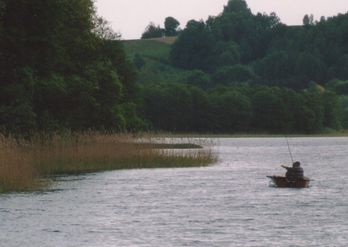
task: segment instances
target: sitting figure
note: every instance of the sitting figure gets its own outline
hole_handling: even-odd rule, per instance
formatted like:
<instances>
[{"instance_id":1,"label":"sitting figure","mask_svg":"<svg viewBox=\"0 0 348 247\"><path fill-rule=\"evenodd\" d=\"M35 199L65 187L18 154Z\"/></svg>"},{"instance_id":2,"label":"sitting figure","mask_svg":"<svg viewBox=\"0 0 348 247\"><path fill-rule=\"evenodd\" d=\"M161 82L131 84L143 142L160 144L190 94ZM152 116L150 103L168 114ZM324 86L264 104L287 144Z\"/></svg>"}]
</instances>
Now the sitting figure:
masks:
<instances>
[{"instance_id":1,"label":"sitting figure","mask_svg":"<svg viewBox=\"0 0 348 247\"><path fill-rule=\"evenodd\" d=\"M292 167L282 166L283 168L287 169L286 175L286 179L291 182L295 182L296 180L303 179L304 177L304 171L302 167L301 168L300 163L301 162L297 161L293 163Z\"/></svg>"}]
</instances>

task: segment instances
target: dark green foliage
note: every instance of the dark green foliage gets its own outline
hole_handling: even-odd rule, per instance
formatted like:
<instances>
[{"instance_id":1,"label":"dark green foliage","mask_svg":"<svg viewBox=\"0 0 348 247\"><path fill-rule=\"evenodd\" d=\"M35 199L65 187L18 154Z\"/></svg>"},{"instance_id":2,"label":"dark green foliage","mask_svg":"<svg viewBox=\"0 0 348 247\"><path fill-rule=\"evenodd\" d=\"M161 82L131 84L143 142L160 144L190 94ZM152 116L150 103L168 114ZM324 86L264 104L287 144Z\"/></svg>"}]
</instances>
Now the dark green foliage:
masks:
<instances>
[{"instance_id":1,"label":"dark green foliage","mask_svg":"<svg viewBox=\"0 0 348 247\"><path fill-rule=\"evenodd\" d=\"M149 85L141 88L140 98L142 115L151 123L154 129L158 130L188 132L236 133L245 132L292 133L317 133L325 129L340 129L340 109L337 96L333 93L324 91L318 86L302 92L296 92L292 90L275 87L263 87L240 86L219 87L209 91L204 91L195 87L182 84L162 84L160 85Z\"/></svg>"},{"instance_id":2,"label":"dark green foliage","mask_svg":"<svg viewBox=\"0 0 348 247\"><path fill-rule=\"evenodd\" d=\"M221 66L233 65L240 62L247 63L253 60L263 57L266 53L273 34L272 33L279 25L279 19L274 13L269 16L259 14L254 16L248 8L245 1L241 0L230 0L225 8L222 14L216 17L210 17L206 22L202 22L198 25L191 21L187 25L180 35L177 42L173 47L173 51L172 62L177 66L190 69L197 68L210 72ZM204 61L210 61L210 66L201 67L201 61L197 61L193 60L188 63L189 58L196 55L201 50L206 50L202 57ZM203 46L199 46L199 42L206 44L205 40L209 40L209 45ZM192 50L192 43L199 48L193 49ZM188 36L196 36L194 37L186 37Z\"/></svg>"},{"instance_id":3,"label":"dark green foliage","mask_svg":"<svg viewBox=\"0 0 348 247\"><path fill-rule=\"evenodd\" d=\"M150 22L150 23L146 28L141 37L141 39L161 38L162 37L166 36L167 37L177 36L179 32L179 27L180 23L173 17L166 17L164 23L164 28L161 28L158 24L157 27L154 23Z\"/></svg>"},{"instance_id":4,"label":"dark green foliage","mask_svg":"<svg viewBox=\"0 0 348 247\"><path fill-rule=\"evenodd\" d=\"M165 31L165 36L169 37L172 36L176 36L178 33L178 28L180 24L175 18L171 17L167 17L165 20L164 24L165 28L164 33Z\"/></svg>"},{"instance_id":5,"label":"dark green foliage","mask_svg":"<svg viewBox=\"0 0 348 247\"><path fill-rule=\"evenodd\" d=\"M32 96L33 88L35 84L35 80L33 77L32 70L28 68L24 68L22 69L18 69L18 73L17 73L15 78L19 83L8 83L4 80L0 80L0 131L6 133L11 132L9 133L28 135L31 131L35 129L36 125L35 121L36 117L36 113L34 112L31 100ZM6 72L4 70L2 74L3 76Z\"/></svg>"},{"instance_id":6,"label":"dark green foliage","mask_svg":"<svg viewBox=\"0 0 348 247\"><path fill-rule=\"evenodd\" d=\"M314 23L314 18L312 13L309 17L307 14L306 14L303 19L303 25L306 26L313 25Z\"/></svg>"},{"instance_id":7,"label":"dark green foliage","mask_svg":"<svg viewBox=\"0 0 348 247\"><path fill-rule=\"evenodd\" d=\"M304 26L296 26L288 27L282 24L276 14L252 14L244 0L230 0L220 16L208 18L207 22L190 20L172 47L170 60L178 68L190 70L186 78L177 84L166 84L164 79L161 84L143 84L140 96L143 116L151 123L154 129L170 131L181 131L229 133L242 132L295 133L315 133L328 129L341 129L342 113L339 99L333 91L345 95L345 82L333 83L325 89L325 83L332 78L346 78L347 52L343 40L347 41L346 28L347 15L340 16L314 23L313 18L308 16L308 23ZM186 107L180 104L181 100Z\"/></svg>"},{"instance_id":8,"label":"dark green foliage","mask_svg":"<svg viewBox=\"0 0 348 247\"><path fill-rule=\"evenodd\" d=\"M226 133L231 132L241 132L248 131L250 127L250 123L252 115L252 109L250 99L245 95L237 90L226 90L225 92L221 92L217 91L211 94L210 99L212 103L213 124L215 131L220 132Z\"/></svg>"},{"instance_id":9,"label":"dark green foliage","mask_svg":"<svg viewBox=\"0 0 348 247\"><path fill-rule=\"evenodd\" d=\"M277 85L285 86L289 82L285 78L289 78L293 72L295 66L294 61L294 55L288 53L284 51L276 51L267 55L262 59L258 61L254 64L255 71L262 79L264 84Z\"/></svg>"},{"instance_id":10,"label":"dark green foliage","mask_svg":"<svg viewBox=\"0 0 348 247\"><path fill-rule=\"evenodd\" d=\"M107 40L116 37L104 21L96 17L92 0L53 0L49 1L35 0L20 0L16 1L2 0L0 4L0 67L0 128L5 132L26 134L32 131L55 131L61 129L84 130L90 129L99 130L122 130L134 125L131 120L135 117L125 113L124 107L135 98L135 73L132 66L127 60L121 43L117 41Z\"/></svg>"},{"instance_id":11,"label":"dark green foliage","mask_svg":"<svg viewBox=\"0 0 348 247\"><path fill-rule=\"evenodd\" d=\"M163 37L164 35L164 31L160 26L156 26L154 23L150 23L146 28L144 32L141 37L141 39L158 38Z\"/></svg>"},{"instance_id":12,"label":"dark green foliage","mask_svg":"<svg viewBox=\"0 0 348 247\"><path fill-rule=\"evenodd\" d=\"M190 121L191 121L190 127L190 131L197 132L211 132L213 127L213 122L214 118L212 104L208 93L199 88L193 87L188 87L189 92L190 90L191 102L192 106L191 104L192 113Z\"/></svg>"},{"instance_id":13,"label":"dark green foliage","mask_svg":"<svg viewBox=\"0 0 348 247\"><path fill-rule=\"evenodd\" d=\"M230 74L226 72L228 66L241 64L254 70L255 76L242 78L259 84L280 86L300 90L305 89L311 81L323 84L333 79L348 80L348 52L346 46L348 42L348 14L340 15L326 19L321 17L320 22L315 22L312 14L304 16L304 26L287 26L281 23L275 13L268 14L253 14L248 7L245 0L230 0L221 14L215 17L211 17L205 22L190 21L179 36L172 49L171 60L174 66L186 69L199 69L220 79L216 82L230 82L232 78L220 78Z\"/></svg>"},{"instance_id":14,"label":"dark green foliage","mask_svg":"<svg viewBox=\"0 0 348 247\"><path fill-rule=\"evenodd\" d=\"M303 110L301 118L303 120L304 124L303 129L307 131L308 132L318 132L323 129L324 125L324 107L322 99L322 95L317 89L313 88L310 91L304 92L305 98L305 102L304 100L305 105L303 108Z\"/></svg>"},{"instance_id":15,"label":"dark green foliage","mask_svg":"<svg viewBox=\"0 0 348 247\"><path fill-rule=\"evenodd\" d=\"M123 127L122 131L128 131L132 132L145 131L150 129L150 128L149 124L139 117L138 110L138 106L134 103L126 103L120 106L121 113L120 117L124 119Z\"/></svg>"},{"instance_id":16,"label":"dark green foliage","mask_svg":"<svg viewBox=\"0 0 348 247\"><path fill-rule=\"evenodd\" d=\"M103 41L100 51L99 49L100 58L103 62L103 59L107 59L107 64L114 70L110 72L116 72L118 77L122 84L122 96L121 101L124 102L134 101L135 94L136 88L135 89L136 73L132 63L128 60L122 44L120 41L104 40Z\"/></svg>"},{"instance_id":17,"label":"dark green foliage","mask_svg":"<svg viewBox=\"0 0 348 247\"><path fill-rule=\"evenodd\" d=\"M94 58L92 52L89 48L96 45L97 40L91 31L94 27L94 11L92 2L88 0L74 1L63 0L61 1L41 1L37 0L29 1L22 0L16 1L5 0L5 12L3 17L4 23L4 32L1 41L1 50L5 51L0 64L7 67L8 76L13 78L14 70L25 66L35 68L35 72L40 75L47 75L53 70L58 70L64 73L71 73L81 69L82 64L72 62L78 59L87 62Z\"/></svg>"},{"instance_id":18,"label":"dark green foliage","mask_svg":"<svg viewBox=\"0 0 348 247\"><path fill-rule=\"evenodd\" d=\"M348 129L348 96L341 96L339 99L341 107L342 107L342 126L344 129Z\"/></svg>"},{"instance_id":19,"label":"dark green foliage","mask_svg":"<svg viewBox=\"0 0 348 247\"><path fill-rule=\"evenodd\" d=\"M346 107L343 111L342 127L345 129L348 129L348 110Z\"/></svg>"},{"instance_id":20,"label":"dark green foliage","mask_svg":"<svg viewBox=\"0 0 348 247\"><path fill-rule=\"evenodd\" d=\"M341 95L348 95L348 79L347 81L333 80L328 85L329 89L335 92L336 94Z\"/></svg>"},{"instance_id":21,"label":"dark green foliage","mask_svg":"<svg viewBox=\"0 0 348 247\"><path fill-rule=\"evenodd\" d=\"M328 71L328 77L334 79L348 80L348 54L347 54L343 56L337 56L336 58L337 60L336 60L332 58L333 61L335 61L335 63ZM333 54L332 57L336 55L338 54ZM339 53L338 50L337 53ZM339 57L338 60L337 57L338 57Z\"/></svg>"},{"instance_id":22,"label":"dark green foliage","mask_svg":"<svg viewBox=\"0 0 348 247\"><path fill-rule=\"evenodd\" d=\"M255 71L262 79L262 83L266 84L277 85L288 87L295 89L302 89L307 87L308 83L312 81L320 81L324 78L326 78L325 70L325 66L321 60L316 59L315 55L308 53L288 53L285 51L276 51L268 55L254 64Z\"/></svg>"},{"instance_id":23,"label":"dark green foliage","mask_svg":"<svg viewBox=\"0 0 348 247\"><path fill-rule=\"evenodd\" d=\"M0 107L0 132L5 133L22 134L25 136L30 135L31 131L35 129L36 125L35 118L36 116L30 104L23 102L19 102L8 106L4 105Z\"/></svg>"},{"instance_id":24,"label":"dark green foliage","mask_svg":"<svg viewBox=\"0 0 348 247\"><path fill-rule=\"evenodd\" d=\"M240 53L240 49L239 45L234 42L223 42L221 41L217 43L215 53L218 54L217 61L217 65L219 66L223 66L234 65L240 63L241 54Z\"/></svg>"},{"instance_id":25,"label":"dark green foliage","mask_svg":"<svg viewBox=\"0 0 348 247\"><path fill-rule=\"evenodd\" d=\"M187 77L186 79L187 83L196 87L203 89L207 89L211 87L212 86L210 77L209 76L209 75L200 70L193 70Z\"/></svg>"},{"instance_id":26,"label":"dark green foliage","mask_svg":"<svg viewBox=\"0 0 348 247\"><path fill-rule=\"evenodd\" d=\"M284 119L286 115L284 102L282 100L280 96L280 92L274 88L265 88L265 89L258 91L254 94L252 102L253 104L253 111L254 115L253 128L256 129L260 129L268 131L272 131L279 132L285 129L285 123Z\"/></svg>"},{"instance_id":27,"label":"dark green foliage","mask_svg":"<svg viewBox=\"0 0 348 247\"><path fill-rule=\"evenodd\" d=\"M189 21L185 30L180 34L179 38L172 47L171 56L171 60L173 64L181 68L190 69L199 69L205 71L210 71L214 68L212 62L215 46L215 42L214 37L211 32L208 26L203 22L199 22L193 20Z\"/></svg>"},{"instance_id":28,"label":"dark green foliage","mask_svg":"<svg viewBox=\"0 0 348 247\"><path fill-rule=\"evenodd\" d=\"M319 73L323 73L322 63L315 59L318 53L296 52L289 53L285 50L275 50L251 65L241 64L240 45L235 42L218 41L218 47L213 47L210 51L222 54L226 52L233 54L225 66L219 65L217 58L206 56L201 57L218 62L207 70L191 70L183 80L178 80L178 85L165 83L173 82L173 78L158 80L151 85L151 80L143 82L140 92L140 107L142 116L147 120L154 130L190 132L233 133L244 132L291 133L316 133L328 129L340 129L341 115L340 107L337 96L316 83L307 80L317 69ZM162 43L152 47L147 45L141 47L149 47L142 54L155 58L159 61L167 57L167 53L160 54ZM206 23L192 21L188 24L195 26L188 31L196 31L199 35L206 32L210 35ZM167 74L168 65L162 64L162 69L158 68L159 75ZM180 36L199 42L195 37L185 36L185 30ZM287 86L292 85L297 91L284 88L278 86ZM301 62L306 69L296 66L297 61ZM258 86L259 81L272 86ZM294 71L298 72L297 76L293 76ZM281 28L276 32L282 32ZM158 71L153 68L152 72ZM304 84L307 89L303 90ZM184 106L179 102L184 102Z\"/></svg>"},{"instance_id":29,"label":"dark green foliage","mask_svg":"<svg viewBox=\"0 0 348 247\"><path fill-rule=\"evenodd\" d=\"M322 97L324 112L323 120L323 124L326 128L335 129L339 129L342 127L341 124L341 114L342 116L341 109L342 111L341 106L339 100L339 99L334 93L330 92L326 92Z\"/></svg>"},{"instance_id":30,"label":"dark green foliage","mask_svg":"<svg viewBox=\"0 0 348 247\"><path fill-rule=\"evenodd\" d=\"M238 65L229 66L225 66L218 69L213 76L216 84L231 84L241 82L247 82L253 80L255 77L254 73L251 70L248 66L237 64Z\"/></svg>"},{"instance_id":31,"label":"dark green foliage","mask_svg":"<svg viewBox=\"0 0 348 247\"><path fill-rule=\"evenodd\" d=\"M230 0L226 6L224 8L224 13L228 12L229 13L236 13L251 14L251 12L247 5L247 3L243 0Z\"/></svg>"},{"instance_id":32,"label":"dark green foliage","mask_svg":"<svg viewBox=\"0 0 348 247\"><path fill-rule=\"evenodd\" d=\"M148 40L126 43L126 50L133 50L126 56L121 42L108 26L106 21L96 16L92 0L15 0L0 0L0 132L29 136L34 131L50 132L65 129L80 131L89 130L114 131L163 130L167 131L228 133L243 132L262 132L313 133L328 129L337 129L348 126L347 94L348 66L348 16L343 14L314 24L310 20L307 26L289 27L281 24L275 14L268 15L262 14L253 15L244 0L230 0L222 14L216 17L210 17L206 22L190 20L173 46ZM177 35L179 22L169 16L165 22L165 30L153 24L148 26L143 38ZM173 69L171 62L178 67ZM135 68L128 59L133 60Z\"/></svg>"},{"instance_id":33,"label":"dark green foliage","mask_svg":"<svg viewBox=\"0 0 348 247\"><path fill-rule=\"evenodd\" d=\"M141 101L142 111L145 118L150 120L152 124L155 129L167 130L176 131L187 131L191 130L191 126L192 106L191 100L190 93L187 88L181 85L175 84L169 84L164 86L158 85L152 85L154 86L147 85L143 90L141 94Z\"/></svg>"}]
</instances>

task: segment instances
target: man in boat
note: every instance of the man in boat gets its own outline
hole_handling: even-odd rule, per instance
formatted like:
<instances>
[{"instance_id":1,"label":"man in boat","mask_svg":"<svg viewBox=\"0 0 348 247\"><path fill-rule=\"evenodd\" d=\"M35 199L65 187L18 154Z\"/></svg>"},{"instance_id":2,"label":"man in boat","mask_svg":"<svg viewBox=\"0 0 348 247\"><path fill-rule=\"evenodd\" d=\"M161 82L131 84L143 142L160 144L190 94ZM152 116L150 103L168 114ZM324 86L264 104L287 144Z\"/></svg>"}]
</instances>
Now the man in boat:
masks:
<instances>
[{"instance_id":1,"label":"man in boat","mask_svg":"<svg viewBox=\"0 0 348 247\"><path fill-rule=\"evenodd\" d=\"M282 165L283 168L287 169L286 175L286 179L291 182L295 182L295 181L300 179L304 179L304 171L302 167L301 166L299 161L297 161L293 163L292 167L289 167Z\"/></svg>"}]
</instances>

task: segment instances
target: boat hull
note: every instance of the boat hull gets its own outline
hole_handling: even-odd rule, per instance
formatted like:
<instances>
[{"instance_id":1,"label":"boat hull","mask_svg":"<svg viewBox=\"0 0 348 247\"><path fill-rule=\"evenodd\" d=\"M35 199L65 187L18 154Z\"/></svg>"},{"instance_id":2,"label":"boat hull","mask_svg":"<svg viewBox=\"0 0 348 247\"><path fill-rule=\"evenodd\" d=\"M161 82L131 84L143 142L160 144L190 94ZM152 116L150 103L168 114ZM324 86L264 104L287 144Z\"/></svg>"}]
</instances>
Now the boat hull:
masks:
<instances>
[{"instance_id":1,"label":"boat hull","mask_svg":"<svg viewBox=\"0 0 348 247\"><path fill-rule=\"evenodd\" d=\"M302 178L304 179L299 179L295 181L290 181L285 178L287 177L279 176L268 176L266 177L270 178L275 185L280 188L305 188L309 187L310 179L306 177Z\"/></svg>"}]
</instances>

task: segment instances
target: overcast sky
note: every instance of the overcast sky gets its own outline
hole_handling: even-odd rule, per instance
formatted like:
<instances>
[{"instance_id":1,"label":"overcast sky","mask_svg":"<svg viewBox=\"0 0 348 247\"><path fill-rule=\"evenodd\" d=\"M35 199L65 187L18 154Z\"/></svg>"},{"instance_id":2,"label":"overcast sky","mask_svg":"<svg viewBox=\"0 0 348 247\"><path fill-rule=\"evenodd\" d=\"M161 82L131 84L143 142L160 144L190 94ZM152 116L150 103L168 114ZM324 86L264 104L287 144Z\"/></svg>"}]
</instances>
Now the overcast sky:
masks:
<instances>
[{"instance_id":1,"label":"overcast sky","mask_svg":"<svg viewBox=\"0 0 348 247\"><path fill-rule=\"evenodd\" d=\"M223 6L227 4L228 0L96 0L98 14L110 22L113 29L121 34L123 39L135 39L139 38L147 25L151 22L163 26L165 17L172 16L180 22L183 29L188 20L194 19L199 20L201 19L206 20L209 15L215 16L222 12ZM323 16L332 16L338 13L346 13L348 10L348 0L246 0L253 13L261 12L270 13L275 11L283 23L291 25L301 24L304 14L313 14L316 20Z\"/></svg>"}]
</instances>

